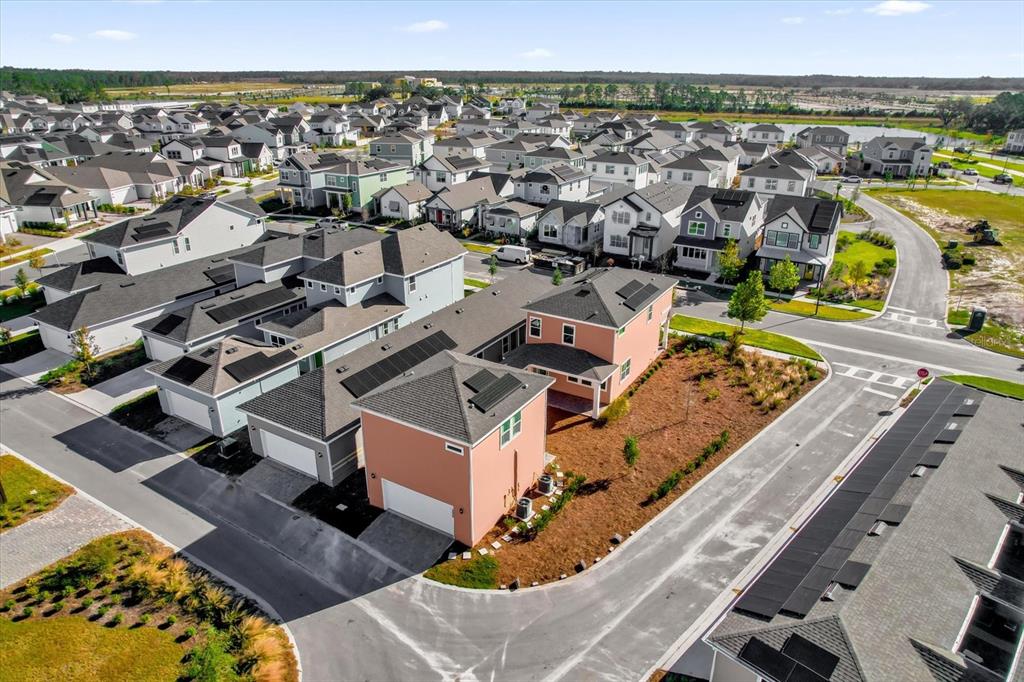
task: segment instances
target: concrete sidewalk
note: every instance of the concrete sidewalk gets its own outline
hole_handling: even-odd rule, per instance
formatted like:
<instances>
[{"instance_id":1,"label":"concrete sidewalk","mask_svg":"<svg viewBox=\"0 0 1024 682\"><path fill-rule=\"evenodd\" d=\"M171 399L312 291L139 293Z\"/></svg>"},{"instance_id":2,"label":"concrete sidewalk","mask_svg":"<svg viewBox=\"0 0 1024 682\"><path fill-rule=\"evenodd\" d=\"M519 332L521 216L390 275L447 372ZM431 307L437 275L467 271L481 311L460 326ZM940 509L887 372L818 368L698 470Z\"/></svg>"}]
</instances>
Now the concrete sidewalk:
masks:
<instances>
[{"instance_id":1,"label":"concrete sidewalk","mask_svg":"<svg viewBox=\"0 0 1024 682\"><path fill-rule=\"evenodd\" d=\"M79 392L66 394L67 398L89 409L102 414L107 414L115 407L155 388L155 383L152 376L146 372L144 367L139 367Z\"/></svg>"}]
</instances>

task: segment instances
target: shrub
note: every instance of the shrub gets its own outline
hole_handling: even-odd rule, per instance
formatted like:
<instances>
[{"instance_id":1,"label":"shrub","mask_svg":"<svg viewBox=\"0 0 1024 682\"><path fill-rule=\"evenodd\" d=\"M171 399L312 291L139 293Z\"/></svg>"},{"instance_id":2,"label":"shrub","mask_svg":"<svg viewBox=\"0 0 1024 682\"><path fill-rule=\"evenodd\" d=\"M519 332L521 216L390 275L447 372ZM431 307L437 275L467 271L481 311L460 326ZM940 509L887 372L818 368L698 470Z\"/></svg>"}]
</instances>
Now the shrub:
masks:
<instances>
[{"instance_id":1,"label":"shrub","mask_svg":"<svg viewBox=\"0 0 1024 682\"><path fill-rule=\"evenodd\" d=\"M716 400L720 396L720 392L718 388L714 387L709 387L705 392L705 400L709 402Z\"/></svg>"},{"instance_id":2,"label":"shrub","mask_svg":"<svg viewBox=\"0 0 1024 682\"><path fill-rule=\"evenodd\" d=\"M185 633L186 637L191 638L196 637L194 636L198 633L195 627L188 627L185 631Z\"/></svg>"},{"instance_id":3,"label":"shrub","mask_svg":"<svg viewBox=\"0 0 1024 682\"><path fill-rule=\"evenodd\" d=\"M34 612L34 608L31 606L25 606L22 611L22 616L26 618L32 616Z\"/></svg>"},{"instance_id":4,"label":"shrub","mask_svg":"<svg viewBox=\"0 0 1024 682\"><path fill-rule=\"evenodd\" d=\"M2 610L6 612L11 611L16 605L16 601L13 599L9 599L5 602Z\"/></svg>"},{"instance_id":5,"label":"shrub","mask_svg":"<svg viewBox=\"0 0 1024 682\"><path fill-rule=\"evenodd\" d=\"M173 614L169 614L171 615L168 615L165 622L166 622L168 626L174 625L177 621L177 616Z\"/></svg>"},{"instance_id":6,"label":"shrub","mask_svg":"<svg viewBox=\"0 0 1024 682\"><path fill-rule=\"evenodd\" d=\"M648 501L655 502L663 498L676 488L683 477L684 473L682 470L675 470L653 491L649 494Z\"/></svg>"},{"instance_id":7,"label":"shrub","mask_svg":"<svg viewBox=\"0 0 1024 682\"><path fill-rule=\"evenodd\" d=\"M966 253L962 255L961 261L962 259L962 264L968 266L972 266L976 264L976 258L974 254Z\"/></svg>"},{"instance_id":8,"label":"shrub","mask_svg":"<svg viewBox=\"0 0 1024 682\"><path fill-rule=\"evenodd\" d=\"M226 636L210 628L207 634L207 641L191 650L184 672L184 677L198 682L205 681L213 682L236 679L234 668L237 661L235 657L228 653L228 644Z\"/></svg>"},{"instance_id":9,"label":"shrub","mask_svg":"<svg viewBox=\"0 0 1024 682\"><path fill-rule=\"evenodd\" d=\"M94 598L87 597L81 601L82 608L87 609L92 606L94 602Z\"/></svg>"},{"instance_id":10,"label":"shrub","mask_svg":"<svg viewBox=\"0 0 1024 682\"><path fill-rule=\"evenodd\" d=\"M101 618L105 616L110 610L110 606L104 605L97 609L97 616Z\"/></svg>"},{"instance_id":11,"label":"shrub","mask_svg":"<svg viewBox=\"0 0 1024 682\"><path fill-rule=\"evenodd\" d=\"M847 233L841 233L838 238L836 244L836 250L839 252L845 251L853 242L853 238Z\"/></svg>"},{"instance_id":12,"label":"shrub","mask_svg":"<svg viewBox=\"0 0 1024 682\"><path fill-rule=\"evenodd\" d=\"M120 625L123 621L123 614L119 612L114 615L108 622L113 626Z\"/></svg>"},{"instance_id":13,"label":"shrub","mask_svg":"<svg viewBox=\"0 0 1024 682\"><path fill-rule=\"evenodd\" d=\"M628 398L624 396L619 396L607 406L602 412L599 419L601 425L612 423L620 419L628 414L630 410L630 404Z\"/></svg>"},{"instance_id":14,"label":"shrub","mask_svg":"<svg viewBox=\"0 0 1024 682\"><path fill-rule=\"evenodd\" d=\"M963 264L961 257L955 252L949 251L945 251L942 256L945 268L949 270L956 270L961 268Z\"/></svg>"},{"instance_id":15,"label":"shrub","mask_svg":"<svg viewBox=\"0 0 1024 682\"><path fill-rule=\"evenodd\" d=\"M143 614L139 617L138 621L141 625L145 625L149 623L151 619L151 615L149 614Z\"/></svg>"},{"instance_id":16,"label":"shrub","mask_svg":"<svg viewBox=\"0 0 1024 682\"><path fill-rule=\"evenodd\" d=\"M625 440L624 449L624 456L627 466L633 467L638 459L640 454L640 452L637 439L633 436L627 436Z\"/></svg>"}]
</instances>

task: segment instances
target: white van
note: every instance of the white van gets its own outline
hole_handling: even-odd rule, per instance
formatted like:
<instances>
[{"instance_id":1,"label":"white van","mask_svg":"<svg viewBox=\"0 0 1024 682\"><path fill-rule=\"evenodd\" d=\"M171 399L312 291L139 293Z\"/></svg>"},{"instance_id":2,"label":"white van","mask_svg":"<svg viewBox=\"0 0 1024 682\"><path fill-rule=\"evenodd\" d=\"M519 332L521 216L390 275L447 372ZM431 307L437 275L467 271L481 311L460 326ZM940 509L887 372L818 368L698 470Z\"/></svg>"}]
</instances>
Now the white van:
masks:
<instances>
[{"instance_id":1,"label":"white van","mask_svg":"<svg viewBox=\"0 0 1024 682\"><path fill-rule=\"evenodd\" d=\"M519 246L505 245L498 248L494 253L497 259L508 262L513 262L517 264L522 264L529 263L532 258L532 253L530 248Z\"/></svg>"}]
</instances>

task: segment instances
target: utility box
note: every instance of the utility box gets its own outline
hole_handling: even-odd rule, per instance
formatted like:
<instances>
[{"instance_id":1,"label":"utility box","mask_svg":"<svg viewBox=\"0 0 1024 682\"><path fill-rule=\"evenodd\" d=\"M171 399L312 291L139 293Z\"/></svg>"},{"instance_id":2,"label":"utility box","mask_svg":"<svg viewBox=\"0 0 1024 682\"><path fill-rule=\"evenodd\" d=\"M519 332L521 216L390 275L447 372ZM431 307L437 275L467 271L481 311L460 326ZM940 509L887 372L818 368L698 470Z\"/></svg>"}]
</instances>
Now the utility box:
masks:
<instances>
[{"instance_id":1,"label":"utility box","mask_svg":"<svg viewBox=\"0 0 1024 682\"><path fill-rule=\"evenodd\" d=\"M971 309L971 314L968 326L968 329L973 332L978 332L982 330L987 316L987 310L982 307L976 307Z\"/></svg>"},{"instance_id":2,"label":"utility box","mask_svg":"<svg viewBox=\"0 0 1024 682\"><path fill-rule=\"evenodd\" d=\"M555 488L554 478L549 474L544 474L539 477L539 482L538 487L540 492L545 495L549 495L554 492Z\"/></svg>"},{"instance_id":3,"label":"utility box","mask_svg":"<svg viewBox=\"0 0 1024 682\"><path fill-rule=\"evenodd\" d=\"M532 499L524 497L519 499L516 508L516 517L523 521L529 520L533 516L532 503Z\"/></svg>"},{"instance_id":4,"label":"utility box","mask_svg":"<svg viewBox=\"0 0 1024 682\"><path fill-rule=\"evenodd\" d=\"M217 447L218 456L224 459L229 459L239 452L239 443L234 437L226 437L218 442Z\"/></svg>"}]
</instances>

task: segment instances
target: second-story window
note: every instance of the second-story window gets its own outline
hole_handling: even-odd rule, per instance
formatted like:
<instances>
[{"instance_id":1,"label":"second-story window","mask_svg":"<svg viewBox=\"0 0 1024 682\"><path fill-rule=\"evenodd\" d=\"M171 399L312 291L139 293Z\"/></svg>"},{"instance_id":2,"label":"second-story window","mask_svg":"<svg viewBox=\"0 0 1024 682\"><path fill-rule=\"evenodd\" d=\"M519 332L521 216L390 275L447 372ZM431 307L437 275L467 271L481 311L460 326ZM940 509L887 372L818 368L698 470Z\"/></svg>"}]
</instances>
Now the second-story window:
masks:
<instances>
[{"instance_id":1,"label":"second-story window","mask_svg":"<svg viewBox=\"0 0 1024 682\"><path fill-rule=\"evenodd\" d=\"M530 318L529 328L530 336L534 338L540 338L542 335L542 320L539 318Z\"/></svg>"},{"instance_id":2,"label":"second-story window","mask_svg":"<svg viewBox=\"0 0 1024 682\"><path fill-rule=\"evenodd\" d=\"M408 281L409 292L412 293L416 291L417 287L417 282L415 276L411 276Z\"/></svg>"},{"instance_id":3,"label":"second-story window","mask_svg":"<svg viewBox=\"0 0 1024 682\"><path fill-rule=\"evenodd\" d=\"M690 221L687 230L688 235L695 236L704 236L706 232L706 223L698 221Z\"/></svg>"},{"instance_id":4,"label":"second-story window","mask_svg":"<svg viewBox=\"0 0 1024 682\"><path fill-rule=\"evenodd\" d=\"M189 237L185 237L184 240L184 247L186 252L188 252L191 250L190 241Z\"/></svg>"},{"instance_id":5,"label":"second-story window","mask_svg":"<svg viewBox=\"0 0 1024 682\"><path fill-rule=\"evenodd\" d=\"M562 339L564 344L569 345L574 345L575 339L575 329L574 325L567 324L563 324L563 334Z\"/></svg>"}]
</instances>

